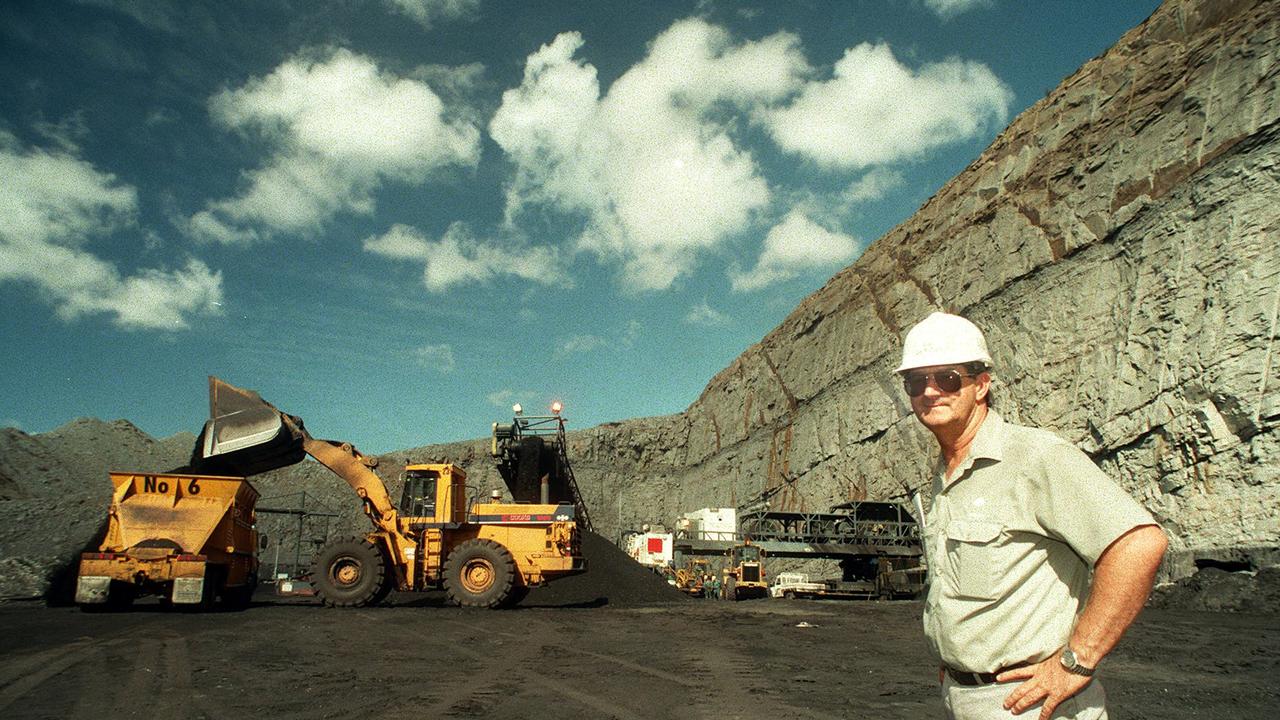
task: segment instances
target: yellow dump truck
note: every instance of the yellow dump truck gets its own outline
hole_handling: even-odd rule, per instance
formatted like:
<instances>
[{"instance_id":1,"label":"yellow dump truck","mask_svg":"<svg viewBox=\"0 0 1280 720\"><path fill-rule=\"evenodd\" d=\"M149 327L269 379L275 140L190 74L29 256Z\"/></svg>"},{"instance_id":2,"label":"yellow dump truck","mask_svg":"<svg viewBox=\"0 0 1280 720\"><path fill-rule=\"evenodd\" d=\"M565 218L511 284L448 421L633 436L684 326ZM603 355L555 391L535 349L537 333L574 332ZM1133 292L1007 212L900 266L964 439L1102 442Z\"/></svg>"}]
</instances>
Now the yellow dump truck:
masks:
<instances>
[{"instance_id":1,"label":"yellow dump truck","mask_svg":"<svg viewBox=\"0 0 1280 720\"><path fill-rule=\"evenodd\" d=\"M225 605L238 608L247 606L257 581L258 561L254 511L258 493L244 478L188 474L109 473L114 490L108 514L107 533L97 552L82 553L75 599L84 610L125 607L140 595L156 595L175 605L207 607L219 598Z\"/></svg>"}]
</instances>

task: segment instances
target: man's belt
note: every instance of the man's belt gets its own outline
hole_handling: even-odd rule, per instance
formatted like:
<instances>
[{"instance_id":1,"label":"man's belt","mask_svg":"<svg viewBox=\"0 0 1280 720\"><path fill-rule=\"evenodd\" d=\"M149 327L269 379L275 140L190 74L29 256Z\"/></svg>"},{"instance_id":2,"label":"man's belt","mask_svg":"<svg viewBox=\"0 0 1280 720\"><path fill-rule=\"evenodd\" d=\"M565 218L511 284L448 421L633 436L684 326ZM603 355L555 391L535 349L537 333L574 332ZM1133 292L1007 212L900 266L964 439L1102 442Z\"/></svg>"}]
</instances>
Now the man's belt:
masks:
<instances>
[{"instance_id":1,"label":"man's belt","mask_svg":"<svg viewBox=\"0 0 1280 720\"><path fill-rule=\"evenodd\" d=\"M992 673L981 673L964 671L945 666L945 670L955 683L965 686L978 686L996 683L998 675L1009 670L1024 667L1031 664L1024 662L1008 666Z\"/></svg>"}]
</instances>

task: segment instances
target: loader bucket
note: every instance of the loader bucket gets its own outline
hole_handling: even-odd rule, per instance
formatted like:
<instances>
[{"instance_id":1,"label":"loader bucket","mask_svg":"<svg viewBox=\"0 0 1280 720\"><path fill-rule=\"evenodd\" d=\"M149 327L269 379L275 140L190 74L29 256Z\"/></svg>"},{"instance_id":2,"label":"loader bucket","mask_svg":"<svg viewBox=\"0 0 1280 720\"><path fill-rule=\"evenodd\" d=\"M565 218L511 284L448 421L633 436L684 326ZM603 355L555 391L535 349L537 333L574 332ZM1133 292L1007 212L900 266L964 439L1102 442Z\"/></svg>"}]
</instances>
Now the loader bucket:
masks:
<instances>
[{"instance_id":1,"label":"loader bucket","mask_svg":"<svg viewBox=\"0 0 1280 720\"><path fill-rule=\"evenodd\" d=\"M305 438L301 420L286 416L254 392L236 387L210 375L209 380L210 414L193 451L192 466L202 473L248 476L287 466L298 462L306 455L302 445Z\"/></svg>"}]
</instances>

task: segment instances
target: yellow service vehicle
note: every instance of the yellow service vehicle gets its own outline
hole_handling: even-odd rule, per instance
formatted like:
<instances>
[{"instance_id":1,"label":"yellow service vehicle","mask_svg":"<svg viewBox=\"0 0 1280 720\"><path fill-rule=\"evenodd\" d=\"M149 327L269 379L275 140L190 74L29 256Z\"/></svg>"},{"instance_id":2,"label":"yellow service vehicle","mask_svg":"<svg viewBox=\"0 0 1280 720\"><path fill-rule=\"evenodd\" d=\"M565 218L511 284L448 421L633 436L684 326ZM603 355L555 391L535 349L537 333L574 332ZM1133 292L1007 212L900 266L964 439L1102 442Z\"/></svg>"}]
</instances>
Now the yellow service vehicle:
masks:
<instances>
[{"instance_id":1,"label":"yellow service vehicle","mask_svg":"<svg viewBox=\"0 0 1280 720\"><path fill-rule=\"evenodd\" d=\"M730 548L727 552L727 565L725 569L722 594L725 600L734 600L768 597L769 589L764 567L764 550L759 546L746 541Z\"/></svg>"},{"instance_id":2,"label":"yellow service vehicle","mask_svg":"<svg viewBox=\"0 0 1280 720\"><path fill-rule=\"evenodd\" d=\"M490 608L517 603L532 586L585 570L577 522L578 495L571 476L541 483L539 502L507 481L517 502L468 502L465 471L452 464L411 464L406 467L400 505L394 504L382 478L374 471L377 459L362 455L352 444L312 438L300 418L283 413L254 393L210 377L210 417L198 440L192 463L200 468L247 475L293 464L309 454L352 486L374 528L367 535L330 541L315 556L310 579L318 597L328 606L357 607L377 603L393 590L445 589L451 601L462 606ZM541 455L551 445L553 466L565 466L563 420L557 413L552 417L518 418L510 425L495 426L494 454L505 458L508 465L538 472L544 461L521 454L521 446L537 447ZM558 428L545 442L531 442L529 428L540 424ZM550 488L561 488L572 497L547 497Z\"/></svg>"},{"instance_id":3,"label":"yellow service vehicle","mask_svg":"<svg viewBox=\"0 0 1280 720\"><path fill-rule=\"evenodd\" d=\"M709 562L704 559L691 559L685 562L685 566L675 570L674 574L675 586L680 590L693 597L704 597L706 590L704 586L704 580L709 574Z\"/></svg>"},{"instance_id":4,"label":"yellow service vehicle","mask_svg":"<svg viewBox=\"0 0 1280 720\"><path fill-rule=\"evenodd\" d=\"M140 595L156 595L176 605L208 607L218 597L227 607L247 607L257 581L258 566L254 511L258 493L244 478L183 474L150 474L110 472L114 490L108 514L107 532L98 552L81 554L75 599L82 609L123 608Z\"/></svg>"}]
</instances>

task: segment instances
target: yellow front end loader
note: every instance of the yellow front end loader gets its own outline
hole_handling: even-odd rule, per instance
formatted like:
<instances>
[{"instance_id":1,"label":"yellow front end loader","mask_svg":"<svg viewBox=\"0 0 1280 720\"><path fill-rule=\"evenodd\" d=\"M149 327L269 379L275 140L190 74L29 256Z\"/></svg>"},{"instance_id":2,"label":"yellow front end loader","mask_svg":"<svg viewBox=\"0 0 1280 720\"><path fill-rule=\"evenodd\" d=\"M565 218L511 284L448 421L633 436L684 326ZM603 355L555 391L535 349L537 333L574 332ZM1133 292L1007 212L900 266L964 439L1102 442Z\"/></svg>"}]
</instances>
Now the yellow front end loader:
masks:
<instances>
[{"instance_id":1,"label":"yellow front end loader","mask_svg":"<svg viewBox=\"0 0 1280 720\"><path fill-rule=\"evenodd\" d=\"M375 472L376 458L364 456L350 444L312 438L299 418L282 412L256 394L210 376L210 418L200 436L192 463L203 471L251 474L293 464L308 454L346 481L355 491L373 527L367 535L331 541L317 552L312 569L312 584L318 597L328 606L358 607L377 603L393 590L410 591L443 588L452 602L462 606L492 608L517 603L530 588L553 579L585 570L576 518L577 498L549 498L537 503L468 503L465 471L452 464L411 464L406 467L401 502L393 503L383 479Z\"/></svg>"}]
</instances>

